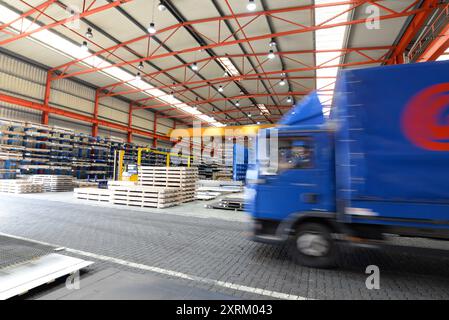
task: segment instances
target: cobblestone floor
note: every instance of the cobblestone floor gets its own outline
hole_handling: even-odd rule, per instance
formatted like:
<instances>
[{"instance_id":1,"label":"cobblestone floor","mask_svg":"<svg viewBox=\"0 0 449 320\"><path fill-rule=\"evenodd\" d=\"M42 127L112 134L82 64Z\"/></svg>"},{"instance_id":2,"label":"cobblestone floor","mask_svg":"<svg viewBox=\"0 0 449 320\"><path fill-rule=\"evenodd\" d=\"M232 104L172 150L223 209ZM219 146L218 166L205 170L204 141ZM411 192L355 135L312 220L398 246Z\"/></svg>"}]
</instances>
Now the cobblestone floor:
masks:
<instances>
[{"instance_id":1,"label":"cobblestone floor","mask_svg":"<svg viewBox=\"0 0 449 320\"><path fill-rule=\"evenodd\" d=\"M288 258L285 247L274 247L252 242L247 239L247 223L239 221L155 212L146 212L81 204L50 201L0 194L0 232L23 237L139 264L192 276L193 280L183 279L175 274L145 270L98 259L87 259L97 262L87 271L86 276L111 267L144 274L149 273L176 280L187 285L241 298L256 299L267 299L275 297L274 293L281 293L283 297L319 299L449 299L449 254L434 257L395 251L381 251L369 249L358 249L353 252L342 252L338 268L331 270L312 269L296 265ZM368 290L365 285L367 265L379 265L381 277L379 290ZM449 246L444 242L438 242L440 249L449 250ZM428 245L427 240L420 244Z\"/></svg>"}]
</instances>

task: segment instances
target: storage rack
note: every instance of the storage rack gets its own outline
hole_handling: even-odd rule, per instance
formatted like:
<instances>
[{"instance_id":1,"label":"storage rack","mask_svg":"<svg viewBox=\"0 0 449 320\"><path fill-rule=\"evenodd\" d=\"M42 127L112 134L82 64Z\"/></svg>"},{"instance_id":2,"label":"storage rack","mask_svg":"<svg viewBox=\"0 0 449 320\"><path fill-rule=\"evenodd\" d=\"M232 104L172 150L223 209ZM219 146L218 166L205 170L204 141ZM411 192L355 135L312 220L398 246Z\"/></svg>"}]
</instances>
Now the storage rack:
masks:
<instances>
[{"instance_id":1,"label":"storage rack","mask_svg":"<svg viewBox=\"0 0 449 320\"><path fill-rule=\"evenodd\" d=\"M48 175L70 175L81 181L90 181L103 182L113 177L114 167L114 154L116 150L125 150L124 160L129 163L137 163L139 145L131 143L125 143L122 139L115 137L95 137L82 133L76 133L72 130L54 126L49 126L28 122L5 119L0 119L0 179L14 179L19 177L24 178L35 174ZM142 159L142 164L146 166L162 166L166 164L166 157L161 154L147 154ZM154 150L167 153L169 150L158 148Z\"/></svg>"}]
</instances>

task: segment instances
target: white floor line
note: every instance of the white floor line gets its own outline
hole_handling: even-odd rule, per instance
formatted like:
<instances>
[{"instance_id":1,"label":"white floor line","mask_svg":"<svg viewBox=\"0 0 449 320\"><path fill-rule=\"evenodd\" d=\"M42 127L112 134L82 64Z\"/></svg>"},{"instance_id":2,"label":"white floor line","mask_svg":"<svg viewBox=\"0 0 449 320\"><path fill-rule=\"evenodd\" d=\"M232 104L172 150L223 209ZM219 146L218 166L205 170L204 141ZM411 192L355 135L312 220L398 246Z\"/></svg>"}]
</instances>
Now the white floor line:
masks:
<instances>
[{"instance_id":1,"label":"white floor line","mask_svg":"<svg viewBox=\"0 0 449 320\"><path fill-rule=\"evenodd\" d=\"M166 269L146 265L132 262L120 259L88 252L64 247L65 251L87 257L93 258L99 260L117 264L129 267L152 272L166 275L178 278L214 285L225 288L233 289L239 291L256 294L278 299L295 300L309 300L309 298L297 295L290 294L242 285L200 277ZM38 244L55 247L56 248L61 248L62 246L23 237L8 234L0 232L0 235L26 241L32 242Z\"/></svg>"}]
</instances>

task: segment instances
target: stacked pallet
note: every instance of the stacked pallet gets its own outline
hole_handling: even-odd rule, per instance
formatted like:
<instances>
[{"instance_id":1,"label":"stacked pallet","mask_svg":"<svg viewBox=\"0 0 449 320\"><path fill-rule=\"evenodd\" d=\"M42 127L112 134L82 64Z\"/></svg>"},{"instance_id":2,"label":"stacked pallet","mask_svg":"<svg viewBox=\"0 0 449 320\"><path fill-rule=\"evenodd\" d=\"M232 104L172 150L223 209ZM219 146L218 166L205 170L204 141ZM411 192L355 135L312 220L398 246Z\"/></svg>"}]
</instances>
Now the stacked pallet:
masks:
<instances>
[{"instance_id":1,"label":"stacked pallet","mask_svg":"<svg viewBox=\"0 0 449 320\"><path fill-rule=\"evenodd\" d=\"M101 202L108 202L108 204L111 200L111 197L112 191L107 189L102 189L94 188L88 187L90 188L76 188L74 191L74 197L78 199L85 200Z\"/></svg>"},{"instance_id":2,"label":"stacked pallet","mask_svg":"<svg viewBox=\"0 0 449 320\"><path fill-rule=\"evenodd\" d=\"M157 208L165 208L178 205L180 202L179 188L158 187L136 186L114 186L109 189L112 193L110 202L117 205L121 205L146 208L144 207Z\"/></svg>"},{"instance_id":3,"label":"stacked pallet","mask_svg":"<svg viewBox=\"0 0 449 320\"><path fill-rule=\"evenodd\" d=\"M48 192L62 192L73 191L74 184L73 183L73 176L57 175L32 175L28 180L34 183L40 183L44 185L44 190Z\"/></svg>"},{"instance_id":4,"label":"stacked pallet","mask_svg":"<svg viewBox=\"0 0 449 320\"><path fill-rule=\"evenodd\" d=\"M178 188L180 193L180 202L182 203L192 201L195 199L196 188L196 184L198 180L198 168L176 167L151 167L143 166L139 168L139 180L138 185L143 186L161 187L170 188Z\"/></svg>"},{"instance_id":5,"label":"stacked pallet","mask_svg":"<svg viewBox=\"0 0 449 320\"><path fill-rule=\"evenodd\" d=\"M9 193L21 194L24 193L41 193L45 190L43 190L43 186L42 184L34 183L24 180L8 179L3 179L5 180L0 180L0 192Z\"/></svg>"}]
</instances>

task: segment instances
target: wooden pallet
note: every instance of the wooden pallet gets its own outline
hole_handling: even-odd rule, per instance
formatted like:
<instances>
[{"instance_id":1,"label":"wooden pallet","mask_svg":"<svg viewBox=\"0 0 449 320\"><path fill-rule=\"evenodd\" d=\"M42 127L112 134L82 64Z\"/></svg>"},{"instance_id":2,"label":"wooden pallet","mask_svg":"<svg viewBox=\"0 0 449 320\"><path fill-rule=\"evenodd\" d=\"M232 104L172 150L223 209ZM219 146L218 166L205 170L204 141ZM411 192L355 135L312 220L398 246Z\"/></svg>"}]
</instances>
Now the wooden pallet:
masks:
<instances>
[{"instance_id":1,"label":"wooden pallet","mask_svg":"<svg viewBox=\"0 0 449 320\"><path fill-rule=\"evenodd\" d=\"M175 188L162 188L156 187L134 186L114 186L109 188L112 192L111 203L121 205L140 207L165 208L177 205L180 203L179 196L179 189Z\"/></svg>"},{"instance_id":2,"label":"wooden pallet","mask_svg":"<svg viewBox=\"0 0 449 320\"><path fill-rule=\"evenodd\" d=\"M78 199L85 200L100 202L110 202L112 193L112 191L107 189L102 189L87 187L89 188L78 188L74 189L74 197Z\"/></svg>"}]
</instances>

